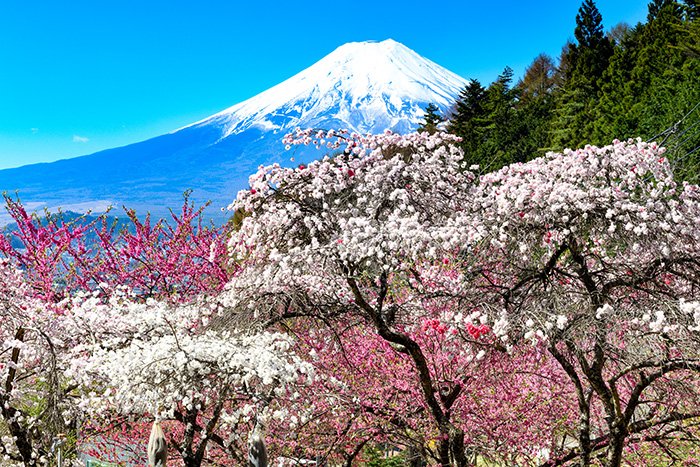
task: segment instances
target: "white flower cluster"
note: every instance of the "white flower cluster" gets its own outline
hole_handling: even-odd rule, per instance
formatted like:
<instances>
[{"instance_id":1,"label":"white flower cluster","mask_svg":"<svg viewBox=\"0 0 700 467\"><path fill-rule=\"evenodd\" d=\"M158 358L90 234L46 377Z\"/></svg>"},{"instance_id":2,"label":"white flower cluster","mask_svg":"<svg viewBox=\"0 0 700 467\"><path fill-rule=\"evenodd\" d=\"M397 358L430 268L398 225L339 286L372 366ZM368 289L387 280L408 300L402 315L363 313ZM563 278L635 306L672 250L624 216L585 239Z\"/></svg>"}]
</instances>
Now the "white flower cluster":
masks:
<instances>
[{"instance_id":1,"label":"white flower cluster","mask_svg":"<svg viewBox=\"0 0 700 467\"><path fill-rule=\"evenodd\" d=\"M440 261L468 243L471 230L463 227L454 214L467 206L471 186L476 178L462 166L463 153L455 144L456 138L443 134L415 134L404 136L389 133L360 139L356 147L361 148L332 158L327 157L296 169L283 168L278 165L263 167L250 178L250 189L240 192L230 209L239 209L251 215L245 218L239 231L232 235L229 244L232 257L245 261L245 268L229 283L227 304L241 308L247 297L289 293L294 290L320 295L335 295L339 302L351 302L351 294L343 280L345 271L365 270L395 272L409 269L416 261Z\"/></svg>"},{"instance_id":2,"label":"white flower cluster","mask_svg":"<svg viewBox=\"0 0 700 467\"><path fill-rule=\"evenodd\" d=\"M310 381L314 369L290 351L292 341L289 336L276 333L242 334L208 329L204 326L217 310L206 302L183 305L176 305L150 300L140 303L121 293L105 300L92 296L77 300L71 314L78 329L89 330L90 343L74 348L72 366L65 374L87 390L81 404L84 410L98 413L115 411L125 414L156 414L168 419L176 407L201 410L222 397L235 398L236 394L247 394L252 397L263 392L282 391L287 385Z\"/></svg>"},{"instance_id":3,"label":"white flower cluster","mask_svg":"<svg viewBox=\"0 0 700 467\"><path fill-rule=\"evenodd\" d=\"M690 330L696 332L700 332L700 302L694 301L689 302L681 299L680 304L680 308L681 312L692 318L692 323L695 324L689 327Z\"/></svg>"},{"instance_id":4,"label":"white flower cluster","mask_svg":"<svg viewBox=\"0 0 700 467\"><path fill-rule=\"evenodd\" d=\"M700 230L696 228L700 215L700 199L696 185L677 185L663 148L636 139L601 147L588 146L575 151L567 150L562 154L551 153L544 157L504 167L499 171L484 175L472 193L472 209L466 209L456 215L467 217L461 224L471 226L484 240L473 247L489 253L492 280L508 287L536 271L546 271L556 263L556 271L548 270L552 278L548 289L532 296L532 301L518 308L526 313L519 318L517 327L527 336L536 340L562 331L574 323L591 323L590 319L580 320L582 312L597 320L620 323L640 320L647 314L649 303L638 307L621 296L619 306L607 304L593 310L585 299L585 289L578 280L582 261L599 287L606 283L631 284L636 280L650 280L648 273L678 259L697 258L700 254ZM676 318L659 312L646 321L648 330L658 333L676 330ZM679 280L660 276L653 279L675 289L677 296L683 296L686 290ZM577 251L578 259L572 257L572 251Z\"/></svg>"},{"instance_id":5,"label":"white flower cluster","mask_svg":"<svg viewBox=\"0 0 700 467\"><path fill-rule=\"evenodd\" d=\"M69 328L59 306L53 306L34 298L31 289L24 281L20 271L7 260L0 258L0 339L0 400L4 408L0 422L0 451L5 457L0 459L1 465L12 465L10 454L16 456L20 454L16 446L17 436L11 436L10 424L14 425L14 429L22 432L29 438L29 433L42 433L46 420L42 418L51 412L52 424L68 425L75 416L68 403L59 393L60 389L53 384L60 376L59 372L65 363L65 350L71 345ZM31 456L38 459L51 442L48 435L44 437L32 435Z\"/></svg>"},{"instance_id":6,"label":"white flower cluster","mask_svg":"<svg viewBox=\"0 0 700 467\"><path fill-rule=\"evenodd\" d=\"M678 189L663 149L653 144L635 140L602 147L591 146L575 151L568 150L561 154L552 153L524 164L513 164L483 177L474 195L479 206L477 221L495 246L512 248L523 253L540 248L554 250L571 236L588 239L595 252L610 261L630 263L639 257L642 262L650 255L669 255L684 242L684 236L692 236L696 241L700 238L688 221L687 215L690 205L697 202L697 197L688 196L688 192ZM531 261L531 255L525 254L524 261ZM698 212L696 206L689 209Z\"/></svg>"},{"instance_id":7,"label":"white flower cluster","mask_svg":"<svg viewBox=\"0 0 700 467\"><path fill-rule=\"evenodd\" d=\"M292 297L300 295L316 303L351 304L354 296L346 281L349 276L375 280L383 271L400 277L415 290L458 296L479 289L458 281L481 280L492 290L505 290L537 271L553 274L552 261L559 274L543 295L520 307L522 316L489 313L489 324L496 336L506 341L510 333L540 340L581 324L580 312L606 322L640 318L647 307L619 310L616 303L592 310L577 279L582 263L594 273L599 284L630 281L667 262L700 255L700 192L695 185L677 185L663 148L639 140L617 141L605 147L588 147L511 165L477 179L463 164L463 155L451 135L422 133L403 136L390 134L350 139L343 154L293 169L276 166L263 167L250 178L250 189L241 191L231 207L249 214L228 243L232 257L244 264L242 272L234 277L225 292L227 304L237 309L272 310L283 302L265 303L271 297ZM430 271L455 262L466 261L460 273L437 280ZM290 144L304 144L329 137L323 133L302 132L288 140ZM499 310L502 295L496 291L490 298L473 292L470 299L476 310L478 300L489 300L488 307ZM532 327L525 324L528 318L535 317ZM521 300L520 290L511 298ZM424 281L412 277L418 272Z\"/></svg>"}]
</instances>

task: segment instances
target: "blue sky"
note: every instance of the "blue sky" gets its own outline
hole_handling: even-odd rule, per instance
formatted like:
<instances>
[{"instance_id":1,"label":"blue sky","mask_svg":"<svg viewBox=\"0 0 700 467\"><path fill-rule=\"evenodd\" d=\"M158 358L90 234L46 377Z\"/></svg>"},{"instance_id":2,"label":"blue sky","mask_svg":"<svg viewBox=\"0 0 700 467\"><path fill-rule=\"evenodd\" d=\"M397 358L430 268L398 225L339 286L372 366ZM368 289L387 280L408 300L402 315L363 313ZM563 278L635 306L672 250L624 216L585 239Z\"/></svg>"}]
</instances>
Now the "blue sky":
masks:
<instances>
[{"instance_id":1,"label":"blue sky","mask_svg":"<svg viewBox=\"0 0 700 467\"><path fill-rule=\"evenodd\" d=\"M248 98L295 74L346 42L392 38L463 77L490 83L507 64L520 76L529 63L542 51L557 58L565 41L572 37L579 0L524 1L520 0L482 1L387 1L315 2L207 0L133 1L93 0L45 1L3 0L0 4L0 168L83 155L153 137L201 119ZM632 25L645 20L647 0L597 0L606 29L622 21Z\"/></svg>"}]
</instances>

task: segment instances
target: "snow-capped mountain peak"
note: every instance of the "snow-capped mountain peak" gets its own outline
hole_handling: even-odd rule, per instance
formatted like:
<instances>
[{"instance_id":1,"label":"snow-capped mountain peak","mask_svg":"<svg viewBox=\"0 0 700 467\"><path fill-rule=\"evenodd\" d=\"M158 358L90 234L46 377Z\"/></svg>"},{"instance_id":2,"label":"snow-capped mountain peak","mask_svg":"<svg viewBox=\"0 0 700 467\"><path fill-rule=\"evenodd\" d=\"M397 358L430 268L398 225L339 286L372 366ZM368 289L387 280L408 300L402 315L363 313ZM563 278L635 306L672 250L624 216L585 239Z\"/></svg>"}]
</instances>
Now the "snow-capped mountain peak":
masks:
<instances>
[{"instance_id":1,"label":"snow-capped mountain peak","mask_svg":"<svg viewBox=\"0 0 700 467\"><path fill-rule=\"evenodd\" d=\"M118 208L124 204L142 214L148 211L157 216L167 215L169 209L181 205L183 191L193 190L190 200L199 204L209 200L216 209L227 206L239 190L247 186L249 175L261 165L279 163L287 165L305 162L324 155L312 147L295 147L291 153L284 150L282 134L297 128L347 129L359 133L377 133L388 129L402 133L415 130L422 120L426 105L435 103L444 113L452 105L467 81L392 39L379 42L357 42L343 45L310 67L276 86L215 115L167 134L129 145L75 158L0 171L0 191L18 192L24 202L41 207L99 211L109 204ZM228 214L211 208L210 213L222 221Z\"/></svg>"},{"instance_id":2,"label":"snow-capped mountain peak","mask_svg":"<svg viewBox=\"0 0 700 467\"><path fill-rule=\"evenodd\" d=\"M380 132L388 128L406 132L419 124L426 104L433 103L445 111L454 101L455 97L466 84L466 80L425 58L398 42L390 39L379 42L373 41L346 43L310 67L279 84L247 100L192 125L214 125L220 128L222 139L254 127L263 131L328 125L329 120L341 127L361 133Z\"/></svg>"}]
</instances>

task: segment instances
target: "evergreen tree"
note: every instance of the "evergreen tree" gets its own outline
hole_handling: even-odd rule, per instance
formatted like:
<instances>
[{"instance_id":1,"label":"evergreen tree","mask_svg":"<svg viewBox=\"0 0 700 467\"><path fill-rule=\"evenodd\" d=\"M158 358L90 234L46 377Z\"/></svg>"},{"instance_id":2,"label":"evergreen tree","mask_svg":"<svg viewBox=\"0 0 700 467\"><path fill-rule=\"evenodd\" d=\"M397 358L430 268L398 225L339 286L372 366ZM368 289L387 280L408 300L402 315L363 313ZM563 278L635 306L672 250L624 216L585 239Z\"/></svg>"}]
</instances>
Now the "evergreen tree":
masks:
<instances>
[{"instance_id":1,"label":"evergreen tree","mask_svg":"<svg viewBox=\"0 0 700 467\"><path fill-rule=\"evenodd\" d=\"M523 143L527 128L517 109L520 87L512 87L513 71L507 66L494 82L485 90L477 80L472 80L462 92L454 108L453 115L448 126L448 131L462 137L462 146L465 152L466 163L480 165L485 171L494 170L513 162L526 160L529 153L524 150L528 146Z\"/></svg>"},{"instance_id":2,"label":"evergreen tree","mask_svg":"<svg viewBox=\"0 0 700 467\"><path fill-rule=\"evenodd\" d=\"M518 141L523 130L521 123L517 120L516 106L519 96L519 90L512 87L513 71L510 67L506 67L493 83L487 89L485 95L484 108L486 112L485 121L486 138L482 148L479 162L486 170L495 170L507 164L514 162L522 162L528 157L518 151Z\"/></svg>"},{"instance_id":3,"label":"evergreen tree","mask_svg":"<svg viewBox=\"0 0 700 467\"><path fill-rule=\"evenodd\" d=\"M566 74L559 97L551 131L551 139L552 149L559 150L568 147L575 148L587 143L594 143L594 115L601 88L604 84L603 77L613 53L612 41L603 33L602 17L593 0L584 0L576 17L576 27L574 33L577 42L565 49L563 60L566 64Z\"/></svg>"},{"instance_id":4,"label":"evergreen tree","mask_svg":"<svg viewBox=\"0 0 700 467\"><path fill-rule=\"evenodd\" d=\"M594 111L595 115L593 134L593 141L602 144L606 144L616 138L625 138L637 136L637 129L639 125L639 116L632 111L638 103L639 96L644 92L642 83L631 78L640 50L640 25L629 30L616 44L613 55L610 60L609 66L605 73L599 101Z\"/></svg>"},{"instance_id":5,"label":"evergreen tree","mask_svg":"<svg viewBox=\"0 0 700 467\"><path fill-rule=\"evenodd\" d=\"M550 132L550 149L559 151L565 148L576 148L591 141L588 130L589 115L592 104L591 99L592 89L583 85L577 86L566 86L558 96L557 102L552 121L552 126Z\"/></svg>"},{"instance_id":6,"label":"evergreen tree","mask_svg":"<svg viewBox=\"0 0 700 467\"><path fill-rule=\"evenodd\" d=\"M677 1L673 0L652 0L652 2L648 4L648 11L647 20L649 24L659 17L663 10L673 10L673 15L680 16L682 12L682 7ZM696 2L690 2L691 4Z\"/></svg>"},{"instance_id":7,"label":"evergreen tree","mask_svg":"<svg viewBox=\"0 0 700 467\"><path fill-rule=\"evenodd\" d=\"M690 2L681 3L670 0L657 0L650 3L647 23L636 26L616 45L614 54L605 73L604 82L596 108L595 127L593 142L599 144L608 143L615 138L639 137L651 140L677 122L700 102L700 35L695 41L693 32L697 22L693 20L688 8ZM685 132L679 143L670 138L664 144L669 145L669 157L676 165L676 173L685 179L696 179L698 171L697 155L686 156L699 142L700 136ZM677 133L686 131L682 124ZM694 42L699 46L694 50Z\"/></svg>"},{"instance_id":8,"label":"evergreen tree","mask_svg":"<svg viewBox=\"0 0 700 467\"><path fill-rule=\"evenodd\" d=\"M572 64L573 79L584 79L596 89L598 85L598 81L607 67L609 59L613 51L610 40L603 32L602 17L593 0L584 0L576 17L576 26L574 33L577 43L573 45L571 58Z\"/></svg>"},{"instance_id":9,"label":"evergreen tree","mask_svg":"<svg viewBox=\"0 0 700 467\"><path fill-rule=\"evenodd\" d=\"M478 154L485 138L485 116L484 103L486 95L486 90L477 79L472 79L461 92L454 106L450 120L447 127L448 132L462 137L461 145L464 150L468 163L477 163Z\"/></svg>"},{"instance_id":10,"label":"evergreen tree","mask_svg":"<svg viewBox=\"0 0 700 467\"><path fill-rule=\"evenodd\" d=\"M683 116L693 114L694 120L686 118L677 133L683 137L667 140L669 158L682 178L692 180L700 179L700 129L692 133L692 128L700 128L700 39L700 0L654 0L649 3L648 22L631 27L622 23L604 34L601 16L593 0L584 0L576 18L575 41L564 45L557 68L550 57L541 54L534 60L519 83L512 87L513 74L509 67L486 89L475 79L464 88L452 112L447 130L462 137L466 162L479 164L485 172L509 163L526 160L541 154L546 149L560 150L566 147L579 147L585 144L607 144L616 138L640 137L649 139L669 128Z\"/></svg>"},{"instance_id":11,"label":"evergreen tree","mask_svg":"<svg viewBox=\"0 0 700 467\"><path fill-rule=\"evenodd\" d=\"M427 131L430 135L438 131L438 125L444 121L444 118L440 115L438 107L435 104L431 103L425 108L424 118L424 122L418 127L418 132L422 132Z\"/></svg>"},{"instance_id":12,"label":"evergreen tree","mask_svg":"<svg viewBox=\"0 0 700 467\"><path fill-rule=\"evenodd\" d=\"M697 20L700 16L700 0L684 0L685 7L686 17L688 21L693 21Z\"/></svg>"},{"instance_id":13,"label":"evergreen tree","mask_svg":"<svg viewBox=\"0 0 700 467\"><path fill-rule=\"evenodd\" d=\"M455 104L453 114L448 126L448 130L454 134L458 134L465 131L461 126L473 120L483 117L484 113L483 106L485 95L485 89L477 79L472 79L461 92Z\"/></svg>"},{"instance_id":14,"label":"evergreen tree","mask_svg":"<svg viewBox=\"0 0 700 467\"><path fill-rule=\"evenodd\" d=\"M687 39L682 45L684 53L692 59L696 59L700 58L700 21L694 19L687 27L687 31L688 35Z\"/></svg>"}]
</instances>

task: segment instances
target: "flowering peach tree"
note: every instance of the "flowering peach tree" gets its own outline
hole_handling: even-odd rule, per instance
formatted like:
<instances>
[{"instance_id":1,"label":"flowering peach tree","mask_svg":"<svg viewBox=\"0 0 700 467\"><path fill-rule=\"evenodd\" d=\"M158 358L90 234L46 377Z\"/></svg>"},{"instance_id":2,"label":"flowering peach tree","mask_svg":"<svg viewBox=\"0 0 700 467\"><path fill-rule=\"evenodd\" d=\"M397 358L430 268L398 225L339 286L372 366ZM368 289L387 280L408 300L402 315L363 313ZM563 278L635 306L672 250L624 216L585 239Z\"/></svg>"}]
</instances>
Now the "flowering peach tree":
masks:
<instances>
[{"instance_id":1,"label":"flowering peach tree","mask_svg":"<svg viewBox=\"0 0 700 467\"><path fill-rule=\"evenodd\" d=\"M200 210L185 202L180 212L172 214L170 221L141 219L128 210L129 227L118 231L103 218L66 220L60 215L37 216L26 211L19 201L6 196L6 207L16 224L14 229L0 237L0 250L3 254L3 358L0 368L5 371L3 401L7 429L2 429L4 464L14 460L25 466L51 462L51 443L58 433L80 436L80 448L102 458L122 462L126 452L136 450L136 459L143 459L149 426L155 417L162 419L171 445L188 466L216 459L245 459L246 434L257 421L264 424L280 395L287 397L290 375L297 375L296 385L311 377L308 366L288 352L291 336L228 329L210 324L218 317L217 305L210 300L235 268L226 266L224 229L205 225Z\"/></svg>"},{"instance_id":2,"label":"flowering peach tree","mask_svg":"<svg viewBox=\"0 0 700 467\"><path fill-rule=\"evenodd\" d=\"M465 404L467 383L493 338L487 314L481 320L475 315L450 328L445 324L461 311L472 311L472 305L464 301L465 291L461 266L469 245L479 234L464 225L457 213L473 211L472 193L478 180L475 175L463 167L463 156L454 137L443 134L383 135L348 139L321 132L312 135L308 132L289 137L289 144L306 143L345 145L345 153L291 169L275 166L263 168L250 179L250 189L240 193L231 208L249 213L229 242L232 255L242 266L224 291L224 304L238 314L262 321L264 326L299 316L311 316L327 323L348 316L360 318L374 336L384 342L387 363L397 358L399 366L386 366L392 383L406 378L405 403L422 405L420 418L427 421L429 429L406 426L404 436L414 436L427 457L443 465L467 465L464 426L457 423L459 408ZM366 402L365 413L384 411ZM409 410L395 420L415 418Z\"/></svg>"},{"instance_id":3,"label":"flowering peach tree","mask_svg":"<svg viewBox=\"0 0 700 467\"><path fill-rule=\"evenodd\" d=\"M201 224L201 211L187 205L167 223L129 214L132 229L118 232L101 222L65 224L50 217L40 223L11 198L5 200L18 225L13 242L0 236L0 301L1 455L5 464L34 465L50 462L52 440L59 432L97 432L126 446L145 443L152 419L161 420L170 443L186 466L244 464L247 433L266 439L272 459L315 459L349 466L363 459L363 448L372 442L390 443L433 465L464 467L483 460L520 465L654 465L659 462L696 464L700 390L700 190L694 185L677 183L662 147L634 140L550 155L481 176L465 165L455 137L443 133L363 136L308 130L286 136L287 145L309 144L340 152L297 168L261 167L230 207L239 214L232 233Z\"/></svg>"},{"instance_id":4,"label":"flowering peach tree","mask_svg":"<svg viewBox=\"0 0 700 467\"><path fill-rule=\"evenodd\" d=\"M530 440L529 451L540 450L545 465L604 463L619 466L625 454L644 464L648 445L671 457L678 441L695 437L698 357L698 219L698 187L676 184L662 148L635 140L551 155L478 177L467 168L453 137L443 134L382 135L363 137L305 130L287 137L288 144L315 144L345 151L298 168L264 167L250 178L250 189L240 192L232 208L247 214L229 242L230 252L243 269L228 284L223 297L234 319L253 319L268 327L305 315L331 326L343 319L358 319L408 363L411 372L397 371L395 380L409 381L435 435L425 446L436 446L427 456L443 466L468 464L465 427L455 408L477 392L464 381L488 371L498 353L527 356L523 346L537 346L558 386L564 380L569 393L552 396L545 388L536 397L549 397L565 419L557 430L548 430L549 441ZM435 363L435 350L420 332L453 333L461 340L445 378ZM490 363L457 370L470 358ZM514 459L522 460L528 456L525 448Z\"/></svg>"},{"instance_id":5,"label":"flowering peach tree","mask_svg":"<svg viewBox=\"0 0 700 467\"><path fill-rule=\"evenodd\" d=\"M60 433L66 433L74 429L78 418L78 411L68 397L75 387L68 384L62 374L68 363L67 350L72 342L70 327L59 310L35 297L21 272L6 259L1 259L0 265L0 351L0 463L7 466L18 465L30 466L45 465L51 456L52 445Z\"/></svg>"},{"instance_id":6,"label":"flowering peach tree","mask_svg":"<svg viewBox=\"0 0 700 467\"><path fill-rule=\"evenodd\" d=\"M512 165L482 177L472 196L479 209L476 215L465 213L463 224L470 224L480 239L471 244L472 273L480 277L480 299L502 311L495 326L504 342L530 341L544 343L575 387L579 417L575 448L556 452L547 465L560 465L574 460L584 467L602 454L604 465L620 466L624 455L631 459L645 449L633 450L646 442L657 447L673 463L688 455L674 455L679 439L693 440L697 434L698 371L700 367L699 328L700 234L697 228L700 212L700 192L697 186L676 183L663 149L650 142L616 142L603 148L588 147ZM633 463L645 463L643 456Z\"/></svg>"},{"instance_id":7,"label":"flowering peach tree","mask_svg":"<svg viewBox=\"0 0 700 467\"><path fill-rule=\"evenodd\" d=\"M0 254L21 267L34 294L49 302L59 302L67 294L83 291L111 292L119 286L126 286L143 296L186 301L199 294L208 294L218 291L227 281L232 269L228 268L225 261L226 227L218 227L207 224L203 217L204 206L197 208L188 201L187 194L179 212L172 212L169 219L151 220L150 214L141 220L133 210L125 209L126 216L119 225L105 215L92 218L87 216L71 217L64 213L47 213L43 216L28 212L19 200L4 195L5 207L15 227L0 236Z\"/></svg>"}]
</instances>

